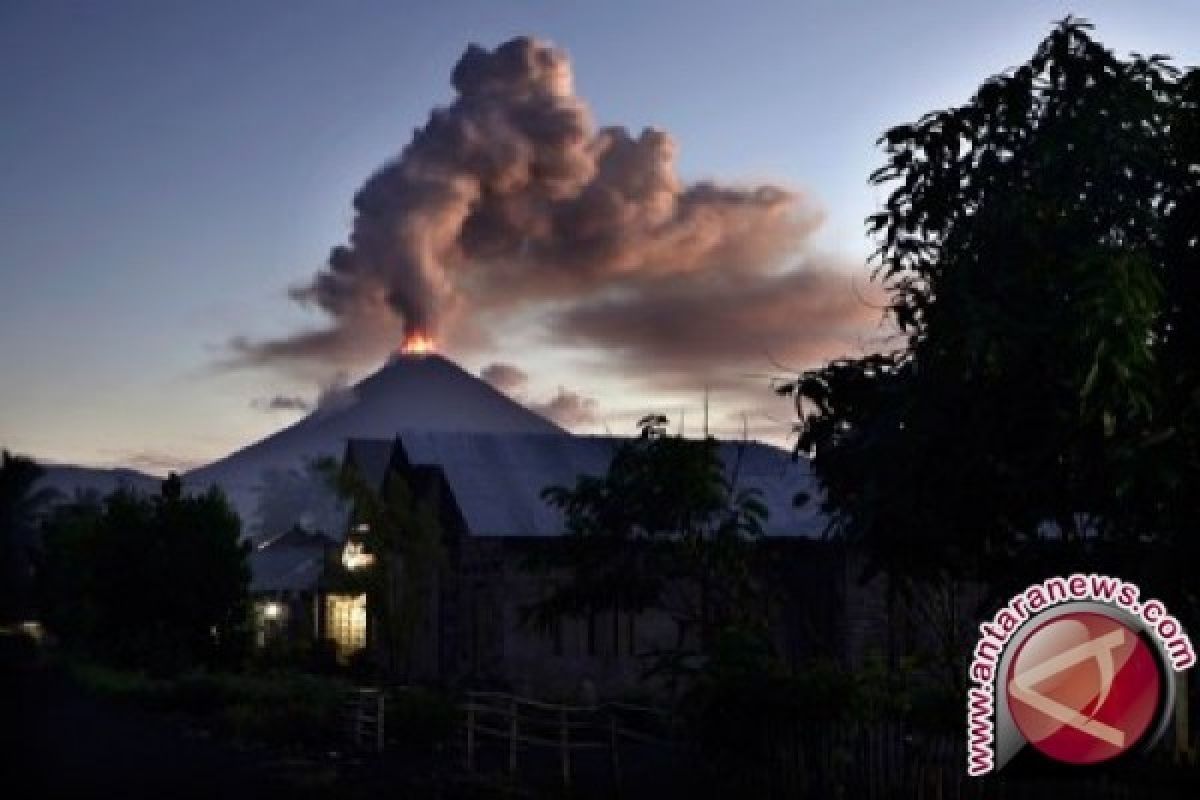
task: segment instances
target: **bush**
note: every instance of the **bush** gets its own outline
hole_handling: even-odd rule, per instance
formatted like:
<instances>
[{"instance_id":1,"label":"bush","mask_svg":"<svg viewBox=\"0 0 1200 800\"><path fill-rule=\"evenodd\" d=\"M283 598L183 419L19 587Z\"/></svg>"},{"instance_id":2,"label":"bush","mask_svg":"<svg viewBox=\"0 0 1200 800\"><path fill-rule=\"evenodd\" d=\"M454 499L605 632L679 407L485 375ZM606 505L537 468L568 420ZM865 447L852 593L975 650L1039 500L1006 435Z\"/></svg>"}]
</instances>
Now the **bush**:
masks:
<instances>
[{"instance_id":1,"label":"bush","mask_svg":"<svg viewBox=\"0 0 1200 800\"><path fill-rule=\"evenodd\" d=\"M70 669L77 681L94 692L122 701L157 710L183 713L197 718L217 731L240 740L299 747L321 746L337 740L341 734L341 703L349 685L342 680L292 673L279 673L257 676L202 672L192 672L173 679L151 678L142 673L118 670L93 664L76 664Z\"/></svg>"},{"instance_id":2,"label":"bush","mask_svg":"<svg viewBox=\"0 0 1200 800\"><path fill-rule=\"evenodd\" d=\"M340 716L342 697L349 687L343 681L291 673L278 673L260 676L197 673L175 681L172 703L176 710L211 715L216 729L240 740L303 747L326 745L341 735Z\"/></svg>"},{"instance_id":3,"label":"bush","mask_svg":"<svg viewBox=\"0 0 1200 800\"><path fill-rule=\"evenodd\" d=\"M122 488L99 504L87 499L57 507L45 521L37 573L40 607L46 626L68 646L110 662L171 677L198 663L217 670L241 666L250 646L248 545L240 539L240 521L223 496L215 489L203 495L183 495L177 477L166 480L160 497L149 497Z\"/></svg>"},{"instance_id":4,"label":"bush","mask_svg":"<svg viewBox=\"0 0 1200 800\"><path fill-rule=\"evenodd\" d=\"M431 750L450 739L455 731L459 718L458 708L452 700L441 693L417 687L399 687L388 691L386 698L386 728L389 738L403 748Z\"/></svg>"},{"instance_id":5,"label":"bush","mask_svg":"<svg viewBox=\"0 0 1200 800\"><path fill-rule=\"evenodd\" d=\"M163 708L169 705L168 698L170 686L170 681L151 677L142 672L121 670L90 662L76 662L68 664L68 673L77 683L95 694L147 708Z\"/></svg>"},{"instance_id":6,"label":"bush","mask_svg":"<svg viewBox=\"0 0 1200 800\"><path fill-rule=\"evenodd\" d=\"M313 642L307 654L305 661L306 671L323 675L331 675L338 674L342 668L338 660L337 643L331 638L322 638Z\"/></svg>"},{"instance_id":7,"label":"bush","mask_svg":"<svg viewBox=\"0 0 1200 800\"><path fill-rule=\"evenodd\" d=\"M309 694L284 692L269 702L261 702L262 698L239 701L223 707L216 719L217 729L237 740L295 747L321 747L335 742L341 737L341 690L333 692L325 691Z\"/></svg>"},{"instance_id":8,"label":"bush","mask_svg":"<svg viewBox=\"0 0 1200 800\"><path fill-rule=\"evenodd\" d=\"M0 669L12 669L30 664L36 660L38 653L38 645L36 640L25 632L0 632Z\"/></svg>"}]
</instances>

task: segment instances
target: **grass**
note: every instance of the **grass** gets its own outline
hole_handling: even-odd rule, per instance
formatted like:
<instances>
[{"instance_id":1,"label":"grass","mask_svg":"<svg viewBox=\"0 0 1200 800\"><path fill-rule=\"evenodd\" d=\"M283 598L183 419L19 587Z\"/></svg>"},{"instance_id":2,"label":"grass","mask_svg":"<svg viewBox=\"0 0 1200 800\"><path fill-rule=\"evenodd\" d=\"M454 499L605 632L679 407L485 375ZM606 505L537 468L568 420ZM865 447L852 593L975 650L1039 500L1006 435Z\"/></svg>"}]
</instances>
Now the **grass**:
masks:
<instances>
[{"instance_id":1,"label":"grass","mask_svg":"<svg viewBox=\"0 0 1200 800\"><path fill-rule=\"evenodd\" d=\"M152 710L185 714L218 734L240 742L266 744L299 750L319 748L338 743L341 733L341 702L350 684L337 678L283 672L268 674L238 674L197 671L170 678L151 677L143 673L117 669L92 662L70 662L67 667L75 681L94 693Z\"/></svg>"}]
</instances>

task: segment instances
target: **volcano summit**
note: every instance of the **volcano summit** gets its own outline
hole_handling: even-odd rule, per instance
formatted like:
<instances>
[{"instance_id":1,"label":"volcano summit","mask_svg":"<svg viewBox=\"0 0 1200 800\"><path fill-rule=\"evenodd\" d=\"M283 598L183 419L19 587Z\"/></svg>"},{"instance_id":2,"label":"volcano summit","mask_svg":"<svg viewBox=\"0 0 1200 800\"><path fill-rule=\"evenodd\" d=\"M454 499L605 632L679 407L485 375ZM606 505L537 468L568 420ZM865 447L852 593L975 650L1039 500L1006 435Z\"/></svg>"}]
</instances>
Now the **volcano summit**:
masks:
<instances>
[{"instance_id":1,"label":"volcano summit","mask_svg":"<svg viewBox=\"0 0 1200 800\"><path fill-rule=\"evenodd\" d=\"M382 368L294 424L206 466L185 474L187 486L196 490L219 485L234 504L248 529L254 527L253 520L263 521L262 496L268 485L299 473L307 463L318 457L341 457L348 439L392 439L400 431L443 432L470 432L566 435L565 430L526 408L442 356L435 354L394 354Z\"/></svg>"}]
</instances>

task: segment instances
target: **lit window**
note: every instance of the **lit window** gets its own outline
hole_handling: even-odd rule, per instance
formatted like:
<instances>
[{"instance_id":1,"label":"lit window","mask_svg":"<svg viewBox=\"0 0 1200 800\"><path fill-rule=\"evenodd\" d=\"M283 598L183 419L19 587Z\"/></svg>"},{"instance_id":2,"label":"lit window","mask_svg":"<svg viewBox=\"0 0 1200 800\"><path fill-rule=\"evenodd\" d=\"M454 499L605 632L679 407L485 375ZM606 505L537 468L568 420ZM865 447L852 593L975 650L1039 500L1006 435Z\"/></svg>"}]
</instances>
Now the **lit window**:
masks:
<instances>
[{"instance_id":1,"label":"lit window","mask_svg":"<svg viewBox=\"0 0 1200 800\"><path fill-rule=\"evenodd\" d=\"M365 594L358 595L330 595L326 597L326 616L328 637L334 641L339 658L344 660L352 654L366 646L367 609L366 608L367 598Z\"/></svg>"}]
</instances>

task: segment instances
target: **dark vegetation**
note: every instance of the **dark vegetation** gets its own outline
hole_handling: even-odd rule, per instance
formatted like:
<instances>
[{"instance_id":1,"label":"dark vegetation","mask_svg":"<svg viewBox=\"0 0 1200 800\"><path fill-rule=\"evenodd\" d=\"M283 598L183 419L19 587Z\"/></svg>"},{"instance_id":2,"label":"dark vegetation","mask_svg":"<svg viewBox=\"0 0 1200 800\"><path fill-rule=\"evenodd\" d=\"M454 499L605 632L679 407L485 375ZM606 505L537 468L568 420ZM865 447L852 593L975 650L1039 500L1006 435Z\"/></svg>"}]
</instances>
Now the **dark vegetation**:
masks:
<instances>
[{"instance_id":1,"label":"dark vegetation","mask_svg":"<svg viewBox=\"0 0 1200 800\"><path fill-rule=\"evenodd\" d=\"M31 560L39 512L52 497L52 493L44 489L35 490L35 485L43 472L32 460L10 454L6 449L0 456L0 559L0 624L13 624L29 618L32 610L33 576Z\"/></svg>"},{"instance_id":2,"label":"dark vegetation","mask_svg":"<svg viewBox=\"0 0 1200 800\"><path fill-rule=\"evenodd\" d=\"M1197 595L1185 565L1196 563L1200 509L1195 491L1200 465L1200 71L1181 72L1161 56L1119 58L1091 37L1089 24L1068 18L1043 42L1026 65L988 80L968 103L889 130L880 140L888 157L871 181L892 189L883 210L868 221L880 240L875 271L892 292L887 315L900 334L893 352L832 363L804 374L791 386L800 414L799 452L811 456L837 536L866 545L878 569L903 588L914 582L978 579L1000 596L1058 569L1108 569L1152 588L1194 618Z\"/></svg>"},{"instance_id":3,"label":"dark vegetation","mask_svg":"<svg viewBox=\"0 0 1200 800\"><path fill-rule=\"evenodd\" d=\"M924 655L949 708L961 708L974 623L1023 586L1055 574L1093 570L1133 580L1167 604L1194 631L1200 599L1192 570L1198 555L1200 448L1200 71L1176 69L1163 55L1118 57L1094 40L1087 22L1063 21L1025 64L988 80L968 103L889 130L880 140L888 158L871 180L891 190L883 209L868 220L879 241L875 272L891 292L886 317L898 332L895 350L862 358L839 360L805 373L783 390L795 396L800 419L797 452L811 457L835 538L860 546L871 558L866 577L883 576L894 599L908 603L934 635Z\"/></svg>"},{"instance_id":4,"label":"dark vegetation","mask_svg":"<svg viewBox=\"0 0 1200 800\"><path fill-rule=\"evenodd\" d=\"M323 474L353 513L351 524L365 551L375 558L365 569L345 570L340 563L330 564L327 582L332 590L353 594L366 593L377 637L378 676L390 682L408 682L412 664L414 638L419 625L425 617L436 574L445 562L441 527L435 509L422 498L418 498L403 476L395 471L390 472L383 488L374 486L355 468L340 469L332 462L320 461L313 465L314 472Z\"/></svg>"},{"instance_id":5,"label":"dark vegetation","mask_svg":"<svg viewBox=\"0 0 1200 800\"><path fill-rule=\"evenodd\" d=\"M149 710L186 715L190 720L219 735L242 743L263 743L291 749L310 750L316 748L341 746L341 706L345 692L350 686L348 681L294 672L244 673L189 671L170 677L152 677L142 673L84 661L73 661L68 668L75 681L101 695Z\"/></svg>"},{"instance_id":6,"label":"dark vegetation","mask_svg":"<svg viewBox=\"0 0 1200 800\"><path fill-rule=\"evenodd\" d=\"M55 508L44 523L38 568L40 608L44 624L68 646L121 666L141 668L155 674L173 674L190 667L236 668L246 661L251 637L248 594L249 570L246 561L249 545L240 540L240 520L217 490L194 496L183 495L179 478L173 475L163 482L161 496L148 497L129 490L119 490L100 501L85 496Z\"/></svg>"},{"instance_id":7,"label":"dark vegetation","mask_svg":"<svg viewBox=\"0 0 1200 800\"><path fill-rule=\"evenodd\" d=\"M186 496L178 476L169 476L157 497L122 489L104 497L85 494L66 500L35 488L42 471L30 460L5 453L0 476L6 569L25 579L20 585L5 581L5 622L27 620L34 606L53 647L51 662L44 663L34 638L16 633L0 637L0 664L6 671L40 663L96 696L143 710L182 718L226 741L314 754L346 746L343 701L355 682L400 676L412 619L396 609L376 607L387 632L382 641L394 664L373 665L364 657L340 665L331 642L272 641L267 648L252 648L253 624L249 595L248 544L242 540L239 519L218 490ZM405 486L395 481L388 496L377 497L351 475L342 475L338 489L355 503L362 522L370 522L372 551L385 552L405 544L404 553L415 557L417 546L429 541L429 568L437 566L436 527L420 526ZM394 690L388 700L389 742L425 757L451 735L456 708L438 691ZM381 596L395 562L381 558L374 568L352 578L365 584L355 587ZM414 544L411 533L400 544L401 531L433 531ZM349 575L333 575L333 580L352 581Z\"/></svg>"},{"instance_id":8,"label":"dark vegetation","mask_svg":"<svg viewBox=\"0 0 1200 800\"><path fill-rule=\"evenodd\" d=\"M619 447L605 476L582 476L574 487L547 487L545 499L563 511L567 526L564 548L548 551L533 566L546 570L567 569L568 579L555 582L552 593L528 611L532 620L545 628L559 617L609 610L641 612L651 609L667 609L685 634L675 646L654 654L646 676L663 675L672 685L696 675L710 661L705 655L722 651L730 636L746 640L742 651L764 650L767 631L763 601L751 574L755 543L761 538L766 509L754 490L742 489L726 477L715 439L696 441L666 435L664 417L643 419L641 436ZM685 580L689 590L679 591Z\"/></svg>"}]
</instances>

